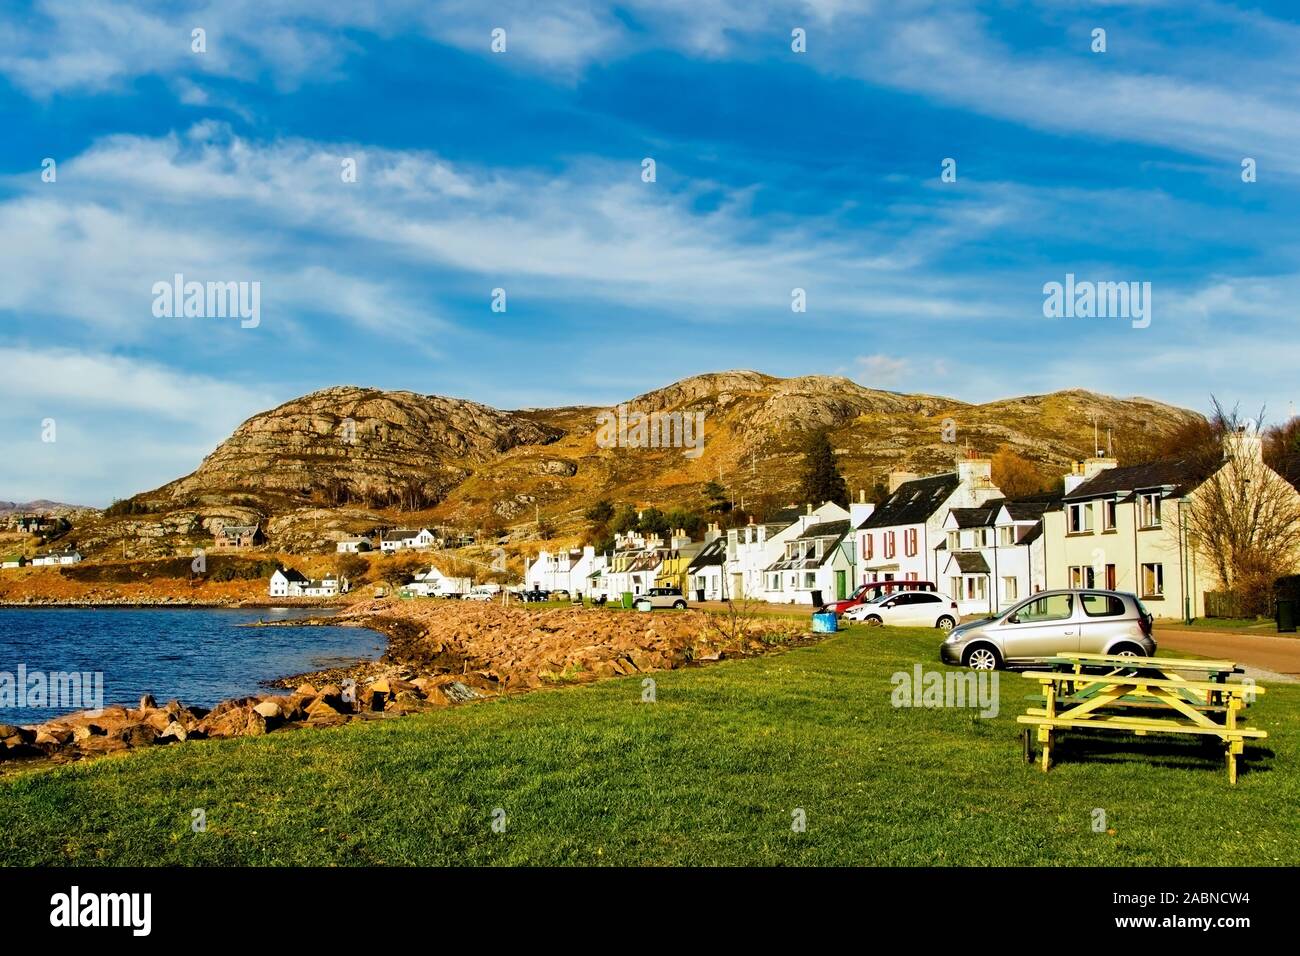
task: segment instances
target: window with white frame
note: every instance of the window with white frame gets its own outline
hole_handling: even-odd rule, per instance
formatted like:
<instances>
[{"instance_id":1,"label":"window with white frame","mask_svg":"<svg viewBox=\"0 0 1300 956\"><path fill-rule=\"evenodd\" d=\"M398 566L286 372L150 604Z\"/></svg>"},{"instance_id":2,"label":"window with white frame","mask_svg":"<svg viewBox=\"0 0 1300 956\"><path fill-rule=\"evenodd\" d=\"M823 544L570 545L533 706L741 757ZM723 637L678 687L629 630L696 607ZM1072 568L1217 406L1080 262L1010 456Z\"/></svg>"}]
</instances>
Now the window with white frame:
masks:
<instances>
[{"instance_id":1,"label":"window with white frame","mask_svg":"<svg viewBox=\"0 0 1300 956\"><path fill-rule=\"evenodd\" d=\"M1068 574L1071 588L1088 588L1095 587L1095 577L1094 568L1090 565L1072 566L1068 568Z\"/></svg>"},{"instance_id":2,"label":"window with white frame","mask_svg":"<svg viewBox=\"0 0 1300 956\"><path fill-rule=\"evenodd\" d=\"M895 532L889 531L885 533L885 558L893 558L896 553L896 549Z\"/></svg>"},{"instance_id":3,"label":"window with white frame","mask_svg":"<svg viewBox=\"0 0 1300 956\"><path fill-rule=\"evenodd\" d=\"M816 585L816 577L814 572L806 572L804 575L804 589L813 589Z\"/></svg>"},{"instance_id":4,"label":"window with white frame","mask_svg":"<svg viewBox=\"0 0 1300 956\"><path fill-rule=\"evenodd\" d=\"M947 546L950 551L955 551L960 549L960 532L957 530L950 530L947 534Z\"/></svg>"},{"instance_id":5,"label":"window with white frame","mask_svg":"<svg viewBox=\"0 0 1300 956\"><path fill-rule=\"evenodd\" d=\"M914 528L905 530L904 534L905 544L905 552L907 556L915 556L917 552L918 540L918 534L917 529Z\"/></svg>"},{"instance_id":6,"label":"window with white frame","mask_svg":"<svg viewBox=\"0 0 1300 956\"><path fill-rule=\"evenodd\" d=\"M951 594L959 599L961 599L963 591L962 582L962 578L959 576L952 576L950 579L950 588Z\"/></svg>"},{"instance_id":7,"label":"window with white frame","mask_svg":"<svg viewBox=\"0 0 1300 956\"><path fill-rule=\"evenodd\" d=\"M983 527L975 529L974 535L976 547L983 548L989 546L989 529Z\"/></svg>"},{"instance_id":8,"label":"window with white frame","mask_svg":"<svg viewBox=\"0 0 1300 956\"><path fill-rule=\"evenodd\" d=\"M1141 573L1142 597L1154 597L1163 595L1163 565L1159 563L1143 563Z\"/></svg>"},{"instance_id":9,"label":"window with white frame","mask_svg":"<svg viewBox=\"0 0 1300 956\"><path fill-rule=\"evenodd\" d=\"M769 590L776 591L781 591L782 576L778 573L774 573L769 576Z\"/></svg>"},{"instance_id":10,"label":"window with white frame","mask_svg":"<svg viewBox=\"0 0 1300 956\"><path fill-rule=\"evenodd\" d=\"M998 529L999 539L999 546L1004 547L1010 547L1016 545L1016 529L1014 525L1003 526Z\"/></svg>"},{"instance_id":11,"label":"window with white frame","mask_svg":"<svg viewBox=\"0 0 1300 956\"><path fill-rule=\"evenodd\" d=\"M1161 495L1158 491L1153 493L1145 493L1139 496L1139 527L1144 528L1152 528L1161 526Z\"/></svg>"},{"instance_id":12,"label":"window with white frame","mask_svg":"<svg viewBox=\"0 0 1300 956\"><path fill-rule=\"evenodd\" d=\"M1002 580L1003 582L1003 599L1007 601L1015 601L1018 597L1018 582L1016 576L1004 576Z\"/></svg>"},{"instance_id":13,"label":"window with white frame","mask_svg":"<svg viewBox=\"0 0 1300 956\"><path fill-rule=\"evenodd\" d=\"M1101 527L1104 532L1116 529L1117 504L1114 499L1101 501Z\"/></svg>"},{"instance_id":14,"label":"window with white frame","mask_svg":"<svg viewBox=\"0 0 1300 956\"><path fill-rule=\"evenodd\" d=\"M1092 502L1087 502L1070 504L1068 508L1068 519L1067 532L1073 534L1089 533L1093 531Z\"/></svg>"}]
</instances>

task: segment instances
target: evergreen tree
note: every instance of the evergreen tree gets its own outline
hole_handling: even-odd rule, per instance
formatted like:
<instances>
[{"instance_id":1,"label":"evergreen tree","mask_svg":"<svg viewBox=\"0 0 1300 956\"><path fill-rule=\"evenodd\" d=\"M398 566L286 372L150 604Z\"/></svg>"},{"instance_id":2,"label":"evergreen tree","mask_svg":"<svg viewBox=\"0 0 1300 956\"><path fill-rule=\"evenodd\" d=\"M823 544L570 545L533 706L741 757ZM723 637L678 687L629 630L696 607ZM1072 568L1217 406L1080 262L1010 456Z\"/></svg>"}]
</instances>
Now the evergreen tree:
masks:
<instances>
[{"instance_id":1,"label":"evergreen tree","mask_svg":"<svg viewBox=\"0 0 1300 956\"><path fill-rule=\"evenodd\" d=\"M831 444L828 429L820 429L811 434L806 450L806 456L800 490L801 498L815 507L827 501L832 501L847 509L849 501L849 491L844 478L839 469L834 450Z\"/></svg>"}]
</instances>

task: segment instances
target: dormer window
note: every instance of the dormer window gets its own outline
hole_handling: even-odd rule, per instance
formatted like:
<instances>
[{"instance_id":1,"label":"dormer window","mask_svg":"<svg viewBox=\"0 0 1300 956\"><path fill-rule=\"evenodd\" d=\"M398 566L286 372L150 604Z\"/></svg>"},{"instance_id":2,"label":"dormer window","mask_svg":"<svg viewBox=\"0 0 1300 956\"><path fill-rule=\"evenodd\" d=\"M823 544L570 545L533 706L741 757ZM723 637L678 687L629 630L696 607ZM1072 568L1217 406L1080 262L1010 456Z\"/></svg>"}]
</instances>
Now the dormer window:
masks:
<instances>
[{"instance_id":1,"label":"dormer window","mask_svg":"<svg viewBox=\"0 0 1300 956\"><path fill-rule=\"evenodd\" d=\"M1139 523L1141 528L1156 528L1161 526L1161 495L1158 491L1150 493L1144 493L1139 496Z\"/></svg>"},{"instance_id":2,"label":"dormer window","mask_svg":"<svg viewBox=\"0 0 1300 956\"><path fill-rule=\"evenodd\" d=\"M960 549L960 532L956 530L949 530L947 537L947 543L949 551L955 551Z\"/></svg>"},{"instance_id":3,"label":"dormer window","mask_svg":"<svg viewBox=\"0 0 1300 956\"><path fill-rule=\"evenodd\" d=\"M1068 505L1067 528L1068 533L1073 534L1091 533L1093 529L1092 502L1082 502Z\"/></svg>"}]
</instances>

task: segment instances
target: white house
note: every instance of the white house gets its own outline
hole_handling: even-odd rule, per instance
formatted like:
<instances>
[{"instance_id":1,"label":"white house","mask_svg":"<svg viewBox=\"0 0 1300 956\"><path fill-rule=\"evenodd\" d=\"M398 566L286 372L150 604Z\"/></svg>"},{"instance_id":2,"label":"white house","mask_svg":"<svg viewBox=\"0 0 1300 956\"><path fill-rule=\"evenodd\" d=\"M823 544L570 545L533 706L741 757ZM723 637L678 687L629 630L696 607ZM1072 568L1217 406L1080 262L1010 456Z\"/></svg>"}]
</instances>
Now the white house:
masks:
<instances>
[{"instance_id":1,"label":"white house","mask_svg":"<svg viewBox=\"0 0 1300 956\"><path fill-rule=\"evenodd\" d=\"M317 580L309 580L302 588L302 596L309 597L334 597L342 593L347 593L350 588L346 577L339 578L329 572L324 578Z\"/></svg>"},{"instance_id":2,"label":"white house","mask_svg":"<svg viewBox=\"0 0 1300 956\"><path fill-rule=\"evenodd\" d=\"M818 605L847 597L852 579L854 563L852 523L846 512L844 518L807 524L797 536L784 542L784 554L764 569L764 599L774 603L801 603Z\"/></svg>"},{"instance_id":3,"label":"white house","mask_svg":"<svg viewBox=\"0 0 1300 956\"><path fill-rule=\"evenodd\" d=\"M342 539L336 543L336 553L358 553L371 551L374 547L374 542L372 538L365 536L360 536Z\"/></svg>"},{"instance_id":4,"label":"white house","mask_svg":"<svg viewBox=\"0 0 1300 956\"><path fill-rule=\"evenodd\" d=\"M274 572L270 578L268 592L270 597L297 597L302 595L302 587L309 582L306 576L295 570L281 568Z\"/></svg>"},{"instance_id":5,"label":"white house","mask_svg":"<svg viewBox=\"0 0 1300 956\"><path fill-rule=\"evenodd\" d=\"M453 577L445 575L436 567L430 567L428 571L417 573L412 582L404 586L403 590L409 593L429 597L441 597L453 594L466 594L474 587L470 577Z\"/></svg>"},{"instance_id":6,"label":"white house","mask_svg":"<svg viewBox=\"0 0 1300 956\"><path fill-rule=\"evenodd\" d=\"M1224 436L1222 462L1206 477L1189 461L1164 461L1121 467L1114 459L1094 458L1076 464L1065 480L1065 496L1059 505L1043 515L1048 587L1098 587L1136 593L1155 617L1189 619L1205 615L1205 593L1222 587L1209 544L1198 538L1192 516L1201 501L1213 501L1216 487L1235 497L1239 508L1300 508L1300 493L1288 482L1264 463L1261 439L1255 432L1244 431ZM1280 555L1293 571L1300 566L1300 554Z\"/></svg>"},{"instance_id":7,"label":"white house","mask_svg":"<svg viewBox=\"0 0 1300 956\"><path fill-rule=\"evenodd\" d=\"M687 568L689 599L698 601L701 595L707 601L727 600L725 567L727 555L728 541L715 526L711 526L712 537L707 540L700 552L690 563Z\"/></svg>"},{"instance_id":8,"label":"white house","mask_svg":"<svg viewBox=\"0 0 1300 956\"><path fill-rule=\"evenodd\" d=\"M309 579L301 573L293 569L277 569L270 578L268 592L271 597L333 597L349 591L350 587L346 577L340 578L331 573L326 574L322 579Z\"/></svg>"},{"instance_id":9,"label":"white house","mask_svg":"<svg viewBox=\"0 0 1300 956\"><path fill-rule=\"evenodd\" d=\"M945 542L944 523L951 508L977 508L1003 495L991 482L991 461L987 459L963 459L958 461L956 471L922 478L906 473L890 473L890 496L856 527L858 584L879 580L926 580L938 583L941 545Z\"/></svg>"},{"instance_id":10,"label":"white house","mask_svg":"<svg viewBox=\"0 0 1300 956\"><path fill-rule=\"evenodd\" d=\"M418 529L393 529L382 534L380 546L383 552L392 552L408 549L415 549L420 550L432 547L436 539L434 535L426 528Z\"/></svg>"},{"instance_id":11,"label":"white house","mask_svg":"<svg viewBox=\"0 0 1300 956\"><path fill-rule=\"evenodd\" d=\"M17 568L21 568L27 563L27 559L21 555L6 556L0 563L0 568L6 569Z\"/></svg>"},{"instance_id":12,"label":"white house","mask_svg":"<svg viewBox=\"0 0 1300 956\"><path fill-rule=\"evenodd\" d=\"M1055 496L1046 495L1015 501L995 498L979 508L951 508L943 525L944 540L938 547L939 587L956 599L961 614L991 614L1007 608L1023 598L1044 589L1046 575L1041 520L1044 512L1060 502Z\"/></svg>"},{"instance_id":13,"label":"white house","mask_svg":"<svg viewBox=\"0 0 1300 956\"><path fill-rule=\"evenodd\" d=\"M767 600L769 580L765 578L766 568L785 557L787 543L797 537L814 524L851 518L851 512L832 502L825 502L817 509L807 504L802 512L794 505L779 511L767 522L751 524L728 532L726 572L730 597ZM777 598L784 604L787 598Z\"/></svg>"},{"instance_id":14,"label":"white house","mask_svg":"<svg viewBox=\"0 0 1300 956\"><path fill-rule=\"evenodd\" d=\"M588 582L596 566L595 547L587 546L580 549L570 549L553 553L543 549L528 567L524 583L530 588L551 591L563 588L573 594L590 591Z\"/></svg>"},{"instance_id":15,"label":"white house","mask_svg":"<svg viewBox=\"0 0 1300 956\"><path fill-rule=\"evenodd\" d=\"M75 564L83 561L83 556L75 549L70 547L55 551L51 551L33 558L30 563L36 566L65 565Z\"/></svg>"}]
</instances>

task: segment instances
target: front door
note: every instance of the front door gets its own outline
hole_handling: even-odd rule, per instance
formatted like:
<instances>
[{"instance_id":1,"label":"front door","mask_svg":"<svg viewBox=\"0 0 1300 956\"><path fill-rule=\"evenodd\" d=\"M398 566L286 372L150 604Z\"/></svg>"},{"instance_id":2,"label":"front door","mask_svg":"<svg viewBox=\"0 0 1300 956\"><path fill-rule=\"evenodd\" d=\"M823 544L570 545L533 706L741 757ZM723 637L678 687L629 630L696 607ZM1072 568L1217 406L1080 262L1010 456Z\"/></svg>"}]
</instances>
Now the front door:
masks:
<instances>
[{"instance_id":1,"label":"front door","mask_svg":"<svg viewBox=\"0 0 1300 956\"><path fill-rule=\"evenodd\" d=\"M835 571L835 591L837 600L843 600L847 597L846 590L846 572L842 570Z\"/></svg>"}]
</instances>

